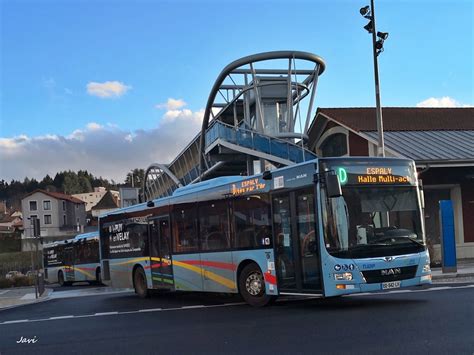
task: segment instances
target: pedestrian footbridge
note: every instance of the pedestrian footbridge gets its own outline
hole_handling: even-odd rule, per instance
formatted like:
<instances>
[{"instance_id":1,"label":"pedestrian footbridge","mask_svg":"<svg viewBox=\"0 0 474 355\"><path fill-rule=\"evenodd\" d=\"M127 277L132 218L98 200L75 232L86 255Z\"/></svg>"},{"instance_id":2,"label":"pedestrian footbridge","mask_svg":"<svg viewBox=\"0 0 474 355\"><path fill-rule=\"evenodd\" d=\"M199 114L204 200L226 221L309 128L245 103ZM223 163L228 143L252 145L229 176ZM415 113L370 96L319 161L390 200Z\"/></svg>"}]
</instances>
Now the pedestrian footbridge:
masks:
<instances>
[{"instance_id":1,"label":"pedestrian footbridge","mask_svg":"<svg viewBox=\"0 0 474 355\"><path fill-rule=\"evenodd\" d=\"M171 163L155 163L150 165L146 171L142 194L143 201L171 195L176 188L218 176L241 175L249 175L277 167L290 165L313 159L317 156L306 147L308 127L314 115L313 106L318 78L325 68L324 60L311 53L295 51L278 51L258 54L242 58L230 64L221 72L213 86L205 110L201 132L185 147Z\"/></svg>"}]
</instances>

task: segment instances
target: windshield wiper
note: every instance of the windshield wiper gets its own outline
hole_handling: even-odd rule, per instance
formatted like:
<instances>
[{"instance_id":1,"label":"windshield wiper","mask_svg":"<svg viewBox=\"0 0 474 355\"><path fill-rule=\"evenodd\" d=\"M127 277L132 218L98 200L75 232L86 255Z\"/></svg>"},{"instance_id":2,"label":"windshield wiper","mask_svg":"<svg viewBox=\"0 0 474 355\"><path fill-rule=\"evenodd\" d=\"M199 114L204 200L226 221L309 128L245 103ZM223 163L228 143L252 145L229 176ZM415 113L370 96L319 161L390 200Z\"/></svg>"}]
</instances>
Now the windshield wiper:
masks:
<instances>
[{"instance_id":1,"label":"windshield wiper","mask_svg":"<svg viewBox=\"0 0 474 355\"><path fill-rule=\"evenodd\" d=\"M391 240L389 239L400 240L407 240L421 246L425 247L425 244L417 240L407 236L386 236L378 239L378 241Z\"/></svg>"}]
</instances>

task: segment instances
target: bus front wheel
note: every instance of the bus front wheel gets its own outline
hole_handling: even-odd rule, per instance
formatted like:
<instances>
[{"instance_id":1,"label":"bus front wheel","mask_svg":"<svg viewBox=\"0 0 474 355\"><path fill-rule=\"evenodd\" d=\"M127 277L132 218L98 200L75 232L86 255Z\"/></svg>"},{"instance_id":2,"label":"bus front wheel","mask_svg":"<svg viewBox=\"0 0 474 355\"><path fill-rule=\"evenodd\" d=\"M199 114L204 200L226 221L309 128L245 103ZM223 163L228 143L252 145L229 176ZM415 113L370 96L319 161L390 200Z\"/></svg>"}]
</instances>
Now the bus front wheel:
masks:
<instances>
[{"instance_id":1,"label":"bus front wheel","mask_svg":"<svg viewBox=\"0 0 474 355\"><path fill-rule=\"evenodd\" d=\"M148 295L148 290L147 286L146 277L144 271L141 267L139 267L135 269L133 276L134 285L135 293L141 298L146 298Z\"/></svg>"},{"instance_id":2,"label":"bus front wheel","mask_svg":"<svg viewBox=\"0 0 474 355\"><path fill-rule=\"evenodd\" d=\"M239 278L239 290L241 295L247 303L252 306L259 307L265 306L274 300L274 297L266 294L265 289L265 282L261 271L257 264L252 263L245 266L241 272Z\"/></svg>"}]
</instances>

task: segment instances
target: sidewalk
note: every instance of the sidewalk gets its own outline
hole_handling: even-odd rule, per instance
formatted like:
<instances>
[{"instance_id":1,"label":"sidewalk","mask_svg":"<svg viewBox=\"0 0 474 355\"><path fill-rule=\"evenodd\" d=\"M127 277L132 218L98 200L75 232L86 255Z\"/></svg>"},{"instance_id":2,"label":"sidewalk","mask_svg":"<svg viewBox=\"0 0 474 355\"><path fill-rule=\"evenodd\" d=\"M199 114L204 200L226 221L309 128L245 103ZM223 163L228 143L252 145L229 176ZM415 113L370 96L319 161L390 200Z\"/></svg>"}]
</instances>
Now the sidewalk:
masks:
<instances>
[{"instance_id":1,"label":"sidewalk","mask_svg":"<svg viewBox=\"0 0 474 355\"><path fill-rule=\"evenodd\" d=\"M49 298L53 291L52 289L46 288L42 296L36 299L35 294L35 287L19 287L15 288L0 289L0 310L11 308L16 306L34 303L42 301Z\"/></svg>"},{"instance_id":2,"label":"sidewalk","mask_svg":"<svg viewBox=\"0 0 474 355\"><path fill-rule=\"evenodd\" d=\"M457 272L453 273L443 273L441 267L432 268L432 277L433 281L446 279L450 279L464 277L474 277L474 259L466 259L457 262Z\"/></svg>"}]
</instances>

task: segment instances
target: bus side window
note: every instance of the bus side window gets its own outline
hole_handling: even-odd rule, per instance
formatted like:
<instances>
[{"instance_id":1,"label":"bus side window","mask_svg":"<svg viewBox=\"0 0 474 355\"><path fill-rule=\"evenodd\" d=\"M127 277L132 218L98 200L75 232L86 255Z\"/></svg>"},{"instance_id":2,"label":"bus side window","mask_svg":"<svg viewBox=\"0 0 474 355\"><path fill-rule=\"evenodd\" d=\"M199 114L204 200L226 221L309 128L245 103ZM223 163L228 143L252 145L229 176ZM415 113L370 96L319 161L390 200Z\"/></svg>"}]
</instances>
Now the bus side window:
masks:
<instances>
[{"instance_id":1,"label":"bus side window","mask_svg":"<svg viewBox=\"0 0 474 355\"><path fill-rule=\"evenodd\" d=\"M184 252L193 252L198 251L198 242L196 224L196 209L195 204L189 204L185 205L177 205L172 213L172 220L173 226L172 230L173 236L173 251L177 253Z\"/></svg>"},{"instance_id":2,"label":"bus side window","mask_svg":"<svg viewBox=\"0 0 474 355\"><path fill-rule=\"evenodd\" d=\"M200 236L202 250L218 250L230 248L229 228L228 217L228 205L227 201L222 200L220 201L211 201L200 204L199 208Z\"/></svg>"},{"instance_id":3,"label":"bus side window","mask_svg":"<svg viewBox=\"0 0 474 355\"><path fill-rule=\"evenodd\" d=\"M234 245L235 248L248 248L271 247L272 235L271 236L270 213L270 206L267 198L263 195L259 196L251 196L240 198L234 200L234 208L233 212L234 220L234 228L235 232Z\"/></svg>"}]
</instances>

